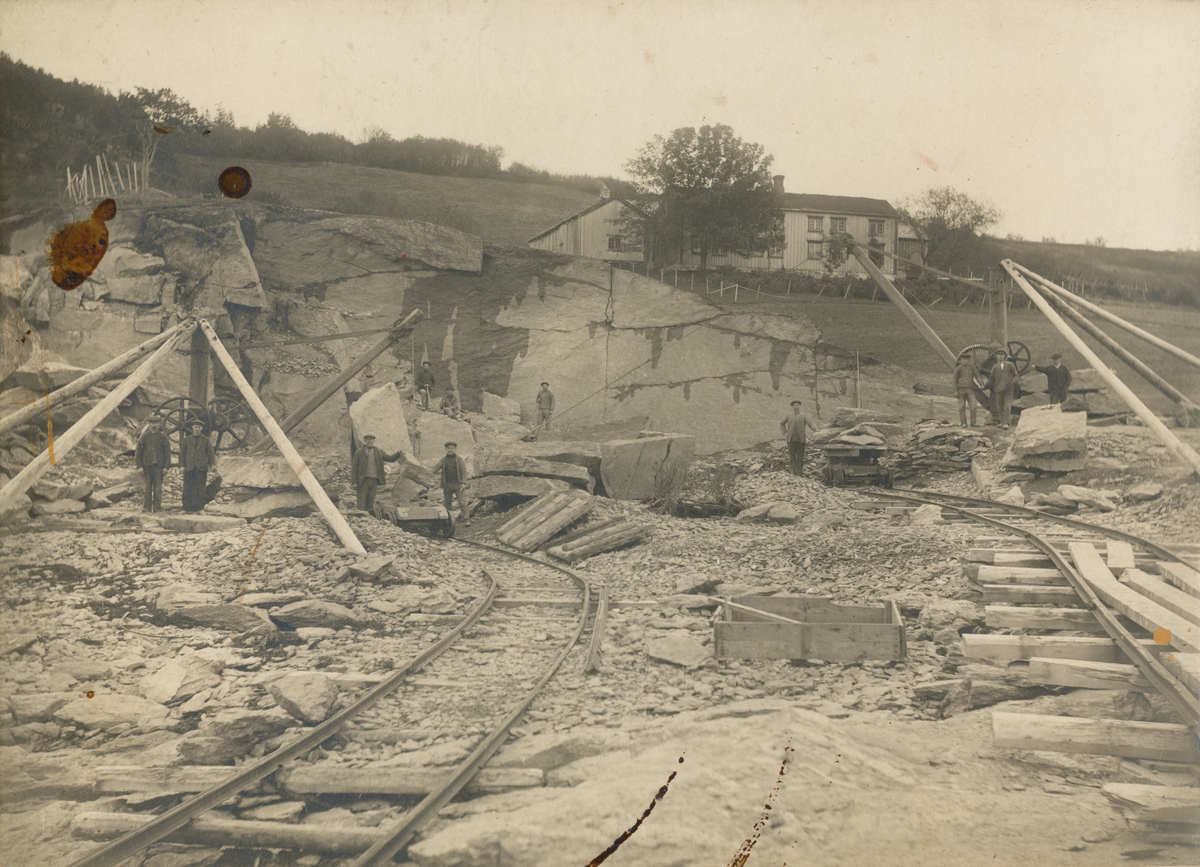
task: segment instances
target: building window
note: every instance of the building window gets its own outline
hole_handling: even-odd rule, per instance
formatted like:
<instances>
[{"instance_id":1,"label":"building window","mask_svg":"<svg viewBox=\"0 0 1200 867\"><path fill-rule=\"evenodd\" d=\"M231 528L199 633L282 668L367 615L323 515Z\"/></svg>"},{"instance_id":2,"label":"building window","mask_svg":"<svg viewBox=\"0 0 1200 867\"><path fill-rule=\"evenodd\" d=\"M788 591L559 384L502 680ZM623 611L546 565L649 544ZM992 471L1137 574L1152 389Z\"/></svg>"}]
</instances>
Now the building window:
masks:
<instances>
[{"instance_id":1,"label":"building window","mask_svg":"<svg viewBox=\"0 0 1200 867\"><path fill-rule=\"evenodd\" d=\"M869 234L873 236L883 236L885 229L885 221L872 219L873 220L869 220Z\"/></svg>"},{"instance_id":2,"label":"building window","mask_svg":"<svg viewBox=\"0 0 1200 867\"><path fill-rule=\"evenodd\" d=\"M607 239L607 249L610 251L619 252L622 250L621 237L618 235L609 235Z\"/></svg>"},{"instance_id":3,"label":"building window","mask_svg":"<svg viewBox=\"0 0 1200 867\"><path fill-rule=\"evenodd\" d=\"M824 219L823 216L808 216L808 232L823 232L823 223Z\"/></svg>"},{"instance_id":4,"label":"building window","mask_svg":"<svg viewBox=\"0 0 1200 867\"><path fill-rule=\"evenodd\" d=\"M808 241L808 247L807 258L819 260L823 258L823 244L819 241Z\"/></svg>"},{"instance_id":5,"label":"building window","mask_svg":"<svg viewBox=\"0 0 1200 867\"><path fill-rule=\"evenodd\" d=\"M836 232L845 233L847 230L847 219L843 217L831 217L831 232Z\"/></svg>"}]
</instances>

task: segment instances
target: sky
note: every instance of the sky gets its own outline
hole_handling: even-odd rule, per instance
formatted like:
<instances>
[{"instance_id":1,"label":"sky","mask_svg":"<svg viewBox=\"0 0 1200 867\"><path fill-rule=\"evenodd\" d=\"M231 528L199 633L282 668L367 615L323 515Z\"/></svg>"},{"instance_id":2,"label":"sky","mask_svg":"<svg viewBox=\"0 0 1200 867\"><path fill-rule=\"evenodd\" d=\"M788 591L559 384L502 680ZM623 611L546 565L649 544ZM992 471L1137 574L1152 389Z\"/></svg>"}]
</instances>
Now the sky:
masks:
<instances>
[{"instance_id":1,"label":"sky","mask_svg":"<svg viewBox=\"0 0 1200 867\"><path fill-rule=\"evenodd\" d=\"M0 0L0 52L62 78L83 80L112 90L169 87L200 110L231 109L239 126L256 126L278 111L307 131L337 132L357 142L376 125L398 138L420 134L504 147L505 159L556 172L621 176L623 165L653 136L686 126L726 123L742 138L764 145L789 191L883 198L896 204L932 186L949 185L996 206L1005 216L990 232L1079 244L1102 236L1109 247L1200 250L1200 1L1052 2L1048 0L890 0L720 0L441 0L254 0Z\"/></svg>"}]
</instances>

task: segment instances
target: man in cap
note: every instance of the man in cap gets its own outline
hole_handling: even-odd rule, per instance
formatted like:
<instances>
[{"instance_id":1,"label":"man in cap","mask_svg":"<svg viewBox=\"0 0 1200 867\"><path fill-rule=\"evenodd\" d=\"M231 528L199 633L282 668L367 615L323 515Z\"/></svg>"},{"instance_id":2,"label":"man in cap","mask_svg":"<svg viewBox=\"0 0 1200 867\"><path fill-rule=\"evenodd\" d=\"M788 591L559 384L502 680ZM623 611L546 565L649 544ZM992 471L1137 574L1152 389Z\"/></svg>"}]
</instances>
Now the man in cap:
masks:
<instances>
[{"instance_id":1,"label":"man in cap","mask_svg":"<svg viewBox=\"0 0 1200 867\"><path fill-rule=\"evenodd\" d=\"M987 385L991 390L993 401L993 414L1002 429L1009 429L1010 423L1011 405L1018 382L1019 375L1013 362L1008 359L1006 350L1002 348L995 350L995 362L990 370Z\"/></svg>"},{"instance_id":2,"label":"man in cap","mask_svg":"<svg viewBox=\"0 0 1200 867\"><path fill-rule=\"evenodd\" d=\"M385 480L386 474L384 463L397 461L401 456L400 452L390 455L375 446L376 437L372 434L364 434L363 439L363 446L357 449L352 460L352 477L356 488L358 509L372 512L378 487Z\"/></svg>"},{"instance_id":3,"label":"man in cap","mask_svg":"<svg viewBox=\"0 0 1200 867\"><path fill-rule=\"evenodd\" d=\"M468 517L468 505L465 484L467 480L467 469L464 459L456 453L457 446L456 442L445 442L446 453L431 470L441 480L445 510L450 513L452 506L452 498L457 495L461 519L465 522Z\"/></svg>"},{"instance_id":4,"label":"man in cap","mask_svg":"<svg viewBox=\"0 0 1200 867\"><path fill-rule=\"evenodd\" d=\"M792 413L781 421L781 429L788 446L790 472L794 475L802 474L806 441L806 429L817 430L801 411L802 401L798 400L791 401Z\"/></svg>"},{"instance_id":5,"label":"man in cap","mask_svg":"<svg viewBox=\"0 0 1200 867\"><path fill-rule=\"evenodd\" d=\"M443 414L449 417L457 419L462 418L462 413L461 402L457 390L451 387L445 396L441 399L440 408Z\"/></svg>"},{"instance_id":6,"label":"man in cap","mask_svg":"<svg viewBox=\"0 0 1200 867\"><path fill-rule=\"evenodd\" d=\"M216 467L215 452L209 437L203 433L204 425L199 419L190 424L191 434L183 438L179 463L184 475L182 499L184 513L198 513L204 508L206 501L208 471Z\"/></svg>"},{"instance_id":7,"label":"man in cap","mask_svg":"<svg viewBox=\"0 0 1200 867\"><path fill-rule=\"evenodd\" d=\"M143 472L145 484L144 504L143 511L148 512L161 511L163 476L164 470L171 465L171 448L169 440L162 430L162 422L160 418L154 417L149 421L146 429L138 441L135 450L135 463Z\"/></svg>"},{"instance_id":8,"label":"man in cap","mask_svg":"<svg viewBox=\"0 0 1200 867\"><path fill-rule=\"evenodd\" d=\"M549 389L549 382L541 382L541 391L537 394L536 401L538 412L538 426L544 430L548 430L550 426L550 422L555 403L555 399L553 394Z\"/></svg>"},{"instance_id":9,"label":"man in cap","mask_svg":"<svg viewBox=\"0 0 1200 867\"><path fill-rule=\"evenodd\" d=\"M964 354L958 358L956 367L953 373L953 383L957 396L960 425L967 425L967 407L970 407L970 425L975 427L977 420L977 408L974 379L975 371L973 362L969 354Z\"/></svg>"},{"instance_id":10,"label":"man in cap","mask_svg":"<svg viewBox=\"0 0 1200 867\"><path fill-rule=\"evenodd\" d=\"M423 409L428 410L431 396L435 381L430 362L425 361L415 377L415 397L420 403Z\"/></svg>"},{"instance_id":11,"label":"man in cap","mask_svg":"<svg viewBox=\"0 0 1200 867\"><path fill-rule=\"evenodd\" d=\"M1060 353L1054 353L1051 357L1052 364L1048 366L1035 366L1035 370L1046 375L1050 404L1063 404L1068 396L1069 387L1072 381L1072 375L1068 368L1060 362L1062 357Z\"/></svg>"}]
</instances>

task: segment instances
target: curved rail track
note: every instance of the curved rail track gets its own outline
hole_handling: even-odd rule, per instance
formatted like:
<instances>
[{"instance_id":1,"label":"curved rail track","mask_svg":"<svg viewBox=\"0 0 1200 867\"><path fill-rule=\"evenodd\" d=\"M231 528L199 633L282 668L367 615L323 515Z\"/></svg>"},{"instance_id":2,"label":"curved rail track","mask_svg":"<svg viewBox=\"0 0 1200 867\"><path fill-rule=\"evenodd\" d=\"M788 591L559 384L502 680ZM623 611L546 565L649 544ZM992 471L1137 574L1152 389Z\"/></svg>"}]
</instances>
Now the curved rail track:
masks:
<instances>
[{"instance_id":1,"label":"curved rail track","mask_svg":"<svg viewBox=\"0 0 1200 867\"><path fill-rule=\"evenodd\" d=\"M471 561L487 577L487 589L466 618L347 707L290 743L232 773L228 779L199 793L143 825L73 861L69 867L105 867L115 865L181 829L211 809L283 769L335 735L353 740L356 726L372 727L380 722L431 728L449 700L474 707L487 719L486 731L467 757L446 772L445 779L394 824L375 836L375 842L352 863L355 867L388 864L438 811L465 787L507 738L510 730L562 664L585 630L594 594L588 582L567 568L472 540L459 539L442 543L450 547L471 546L484 555ZM454 649L478 653L475 676L463 678L461 665L453 666L454 680L438 679L439 665L450 665L448 652ZM555 617L540 616L547 594L555 604ZM434 682L425 686L411 679L418 670L430 674ZM576 607L578 616L561 616ZM546 583L545 576L553 575L556 583ZM548 571L530 570L531 563Z\"/></svg>"}]
</instances>

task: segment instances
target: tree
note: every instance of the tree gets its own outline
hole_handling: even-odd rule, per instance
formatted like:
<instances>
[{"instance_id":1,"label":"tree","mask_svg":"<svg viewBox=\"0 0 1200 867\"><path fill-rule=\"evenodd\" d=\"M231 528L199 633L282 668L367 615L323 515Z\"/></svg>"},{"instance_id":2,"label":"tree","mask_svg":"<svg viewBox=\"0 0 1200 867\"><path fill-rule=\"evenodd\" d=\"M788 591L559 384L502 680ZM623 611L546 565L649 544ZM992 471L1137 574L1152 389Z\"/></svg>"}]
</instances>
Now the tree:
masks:
<instances>
[{"instance_id":1,"label":"tree","mask_svg":"<svg viewBox=\"0 0 1200 867\"><path fill-rule=\"evenodd\" d=\"M978 251L978 233L998 222L1002 216L1000 211L989 203L974 200L966 194L949 186L930 188L919 196L904 200L898 209L905 221L911 225L925 244L925 262L934 267L948 269L956 266L964 268L970 265L973 257Z\"/></svg>"},{"instance_id":2,"label":"tree","mask_svg":"<svg viewBox=\"0 0 1200 867\"><path fill-rule=\"evenodd\" d=\"M149 186L150 169L162 142L168 135L193 131L199 127L202 121L200 114L191 105L168 89L161 89L154 91L139 87L135 93L121 92L118 98L118 104L133 124L141 150L143 183Z\"/></svg>"},{"instance_id":3,"label":"tree","mask_svg":"<svg viewBox=\"0 0 1200 867\"><path fill-rule=\"evenodd\" d=\"M624 168L632 179L631 209L625 209L620 224L621 234L638 246L644 238L652 238L661 262L681 260L684 245L699 250L701 269L705 270L710 252L728 250L749 253L778 249L784 242L783 217L769 171L773 158L759 144L744 142L727 125L705 126L698 129L688 127L675 130L667 139L655 135ZM669 254L678 249L680 256Z\"/></svg>"}]
</instances>

